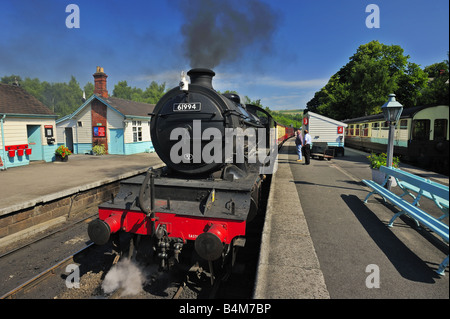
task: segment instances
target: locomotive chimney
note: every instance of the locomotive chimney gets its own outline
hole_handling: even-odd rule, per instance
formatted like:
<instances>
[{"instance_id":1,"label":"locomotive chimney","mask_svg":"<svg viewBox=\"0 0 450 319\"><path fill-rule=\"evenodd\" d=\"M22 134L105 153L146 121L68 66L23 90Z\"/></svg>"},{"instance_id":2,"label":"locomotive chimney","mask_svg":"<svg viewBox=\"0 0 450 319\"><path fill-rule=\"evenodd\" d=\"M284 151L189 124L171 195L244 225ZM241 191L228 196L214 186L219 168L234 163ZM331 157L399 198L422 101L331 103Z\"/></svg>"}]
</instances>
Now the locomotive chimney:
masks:
<instances>
[{"instance_id":1,"label":"locomotive chimney","mask_svg":"<svg viewBox=\"0 0 450 319\"><path fill-rule=\"evenodd\" d=\"M215 77L215 72L209 69L203 68L195 68L187 72L187 74L190 78L191 80L191 84L199 85L204 86L208 88L213 89L212 84L212 79L214 75Z\"/></svg>"},{"instance_id":2,"label":"locomotive chimney","mask_svg":"<svg viewBox=\"0 0 450 319\"><path fill-rule=\"evenodd\" d=\"M106 86L106 78L108 77L104 72L103 68L98 66L97 65L96 73L93 74L94 78L94 91L93 93L105 98L108 98L108 92Z\"/></svg>"}]
</instances>

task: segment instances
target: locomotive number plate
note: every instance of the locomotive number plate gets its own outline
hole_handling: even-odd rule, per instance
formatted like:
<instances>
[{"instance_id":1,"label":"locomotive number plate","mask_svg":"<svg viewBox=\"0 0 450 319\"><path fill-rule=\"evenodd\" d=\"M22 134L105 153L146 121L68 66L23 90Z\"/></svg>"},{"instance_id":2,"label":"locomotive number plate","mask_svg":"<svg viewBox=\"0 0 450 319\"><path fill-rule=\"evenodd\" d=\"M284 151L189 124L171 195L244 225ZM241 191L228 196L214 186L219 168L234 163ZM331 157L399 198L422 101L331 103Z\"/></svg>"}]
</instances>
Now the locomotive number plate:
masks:
<instances>
[{"instance_id":1,"label":"locomotive number plate","mask_svg":"<svg viewBox=\"0 0 450 319\"><path fill-rule=\"evenodd\" d=\"M201 109L201 103L199 102L194 102L190 103L174 103L173 106L173 111L200 111Z\"/></svg>"}]
</instances>

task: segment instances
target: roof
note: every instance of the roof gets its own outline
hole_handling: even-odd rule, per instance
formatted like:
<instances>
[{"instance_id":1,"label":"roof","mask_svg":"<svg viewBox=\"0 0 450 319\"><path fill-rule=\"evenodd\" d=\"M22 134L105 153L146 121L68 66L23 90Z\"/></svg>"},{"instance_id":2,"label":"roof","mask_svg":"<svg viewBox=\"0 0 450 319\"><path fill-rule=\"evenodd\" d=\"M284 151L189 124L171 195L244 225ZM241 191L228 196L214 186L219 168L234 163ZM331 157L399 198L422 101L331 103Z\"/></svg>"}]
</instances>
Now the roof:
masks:
<instances>
[{"instance_id":1,"label":"roof","mask_svg":"<svg viewBox=\"0 0 450 319\"><path fill-rule=\"evenodd\" d=\"M82 110L88 105L90 104L93 99L96 99L103 103L108 107L117 112L126 118L131 118L136 117L143 118L141 117L150 118L149 113L152 113L155 107L155 104L150 104L141 102L137 102L123 99L119 98L111 97L106 98L93 94L90 98L83 103L78 109L71 114L65 116L57 120L56 123L58 124L66 120L72 119L74 117Z\"/></svg>"},{"instance_id":2,"label":"roof","mask_svg":"<svg viewBox=\"0 0 450 319\"><path fill-rule=\"evenodd\" d=\"M304 115L308 115L322 120L330 123L335 125L347 127L347 124L343 122L335 120L319 114L309 111L305 113L304 114Z\"/></svg>"},{"instance_id":3,"label":"roof","mask_svg":"<svg viewBox=\"0 0 450 319\"><path fill-rule=\"evenodd\" d=\"M149 113L152 113L155 107L155 104L150 104L141 102L137 102L123 99L114 97L110 97L106 98L100 98L107 102L111 106L118 110L118 111L124 115L129 116L149 117Z\"/></svg>"},{"instance_id":4,"label":"roof","mask_svg":"<svg viewBox=\"0 0 450 319\"><path fill-rule=\"evenodd\" d=\"M4 84L0 83L0 114L29 115L40 115L56 117L58 116L54 113L41 102L36 98L21 87L16 85L12 85Z\"/></svg>"},{"instance_id":5,"label":"roof","mask_svg":"<svg viewBox=\"0 0 450 319\"><path fill-rule=\"evenodd\" d=\"M383 113L378 114L365 116L351 119L344 120L343 122L348 123L366 122L370 121L374 121L378 120L383 121L385 120ZM418 112L430 106L417 106L413 107L403 108L402 113L400 118L408 118L412 117Z\"/></svg>"}]
</instances>

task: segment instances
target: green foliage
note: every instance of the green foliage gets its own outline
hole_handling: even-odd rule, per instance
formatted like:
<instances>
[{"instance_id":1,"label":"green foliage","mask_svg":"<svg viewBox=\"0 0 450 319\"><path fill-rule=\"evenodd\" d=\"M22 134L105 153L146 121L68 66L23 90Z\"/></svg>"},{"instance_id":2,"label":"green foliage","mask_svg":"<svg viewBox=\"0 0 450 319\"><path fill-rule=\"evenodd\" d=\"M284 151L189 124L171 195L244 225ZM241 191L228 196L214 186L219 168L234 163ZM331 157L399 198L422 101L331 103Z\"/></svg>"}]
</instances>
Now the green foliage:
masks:
<instances>
[{"instance_id":1,"label":"green foliage","mask_svg":"<svg viewBox=\"0 0 450 319\"><path fill-rule=\"evenodd\" d=\"M302 125L302 118L303 118L302 114L287 114L282 112L274 111L271 110L267 107L264 109L271 114L271 115L277 123L287 126L291 126L291 125L296 128L300 128Z\"/></svg>"},{"instance_id":2,"label":"green foliage","mask_svg":"<svg viewBox=\"0 0 450 319\"><path fill-rule=\"evenodd\" d=\"M105 155L106 153L105 147L104 144L97 144L99 145L94 145L92 151L95 155Z\"/></svg>"},{"instance_id":3,"label":"green foliage","mask_svg":"<svg viewBox=\"0 0 450 319\"><path fill-rule=\"evenodd\" d=\"M312 111L339 120L381 113L381 107L386 101L389 93L396 93L398 101L406 107L414 106L421 100L422 92L427 86L428 74L415 63L408 62L409 56L404 54L404 50L399 45L385 45L377 41L372 41L359 47L348 63L339 70L320 91L316 92L313 98L307 104L307 108Z\"/></svg>"},{"instance_id":4,"label":"green foliage","mask_svg":"<svg viewBox=\"0 0 450 319\"><path fill-rule=\"evenodd\" d=\"M79 84L73 75L68 83L51 83L44 81L41 82L38 78L31 79L26 77L23 81L20 76L12 75L10 76L5 76L0 79L0 83L12 84L17 80L20 86L24 88L28 92L35 97L57 115L62 116L69 114L76 110L82 103L82 90Z\"/></svg>"},{"instance_id":5,"label":"green foliage","mask_svg":"<svg viewBox=\"0 0 450 319\"><path fill-rule=\"evenodd\" d=\"M68 83L51 83L44 81L41 82L38 78L26 78L23 80L19 75L11 75L9 76L3 76L0 80L1 83L12 84L16 82L28 92L35 97L56 114L61 117L72 113L82 105L83 89L87 99L94 93L94 84L88 82L82 89L73 75ZM166 92L165 83L159 84L154 81L144 90L137 88L128 86L127 81L120 81L115 87L113 91L113 96L129 100L148 103L152 104L156 104L159 100Z\"/></svg>"},{"instance_id":6,"label":"green foliage","mask_svg":"<svg viewBox=\"0 0 450 319\"><path fill-rule=\"evenodd\" d=\"M424 68L424 70L427 74L430 81L427 87L423 90L422 95L420 99L420 103L425 105L434 104L441 104L448 105L449 101L449 85L447 81L449 80L449 61L447 60L440 63L436 63L431 65Z\"/></svg>"},{"instance_id":7,"label":"green foliage","mask_svg":"<svg viewBox=\"0 0 450 319\"><path fill-rule=\"evenodd\" d=\"M366 158L369 160L370 167L373 169L379 169L381 165L382 166L387 166L386 161L387 163L387 154L385 153L377 154L373 153ZM399 157L393 157L393 160L392 167L397 168L398 168L399 164Z\"/></svg>"},{"instance_id":8,"label":"green foliage","mask_svg":"<svg viewBox=\"0 0 450 319\"><path fill-rule=\"evenodd\" d=\"M138 102L142 102L152 104L156 104L159 100L166 92L166 84L164 83L160 85L156 82L152 81L148 87L144 90L134 87L133 88L128 85L127 81L120 81L115 86L113 92L113 96L124 99Z\"/></svg>"}]
</instances>

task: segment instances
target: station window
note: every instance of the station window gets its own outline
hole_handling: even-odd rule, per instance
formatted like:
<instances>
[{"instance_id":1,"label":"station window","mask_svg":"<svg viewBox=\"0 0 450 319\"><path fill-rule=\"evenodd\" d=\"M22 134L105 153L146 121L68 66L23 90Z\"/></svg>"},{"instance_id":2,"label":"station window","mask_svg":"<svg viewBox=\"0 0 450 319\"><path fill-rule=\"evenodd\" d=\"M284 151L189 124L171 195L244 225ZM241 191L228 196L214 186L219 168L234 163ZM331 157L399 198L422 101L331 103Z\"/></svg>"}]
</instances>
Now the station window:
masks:
<instances>
[{"instance_id":1,"label":"station window","mask_svg":"<svg viewBox=\"0 0 450 319\"><path fill-rule=\"evenodd\" d=\"M424 119L422 120L414 120L413 122L412 139L415 140L429 140L430 132L430 120Z\"/></svg>"},{"instance_id":2,"label":"station window","mask_svg":"<svg viewBox=\"0 0 450 319\"><path fill-rule=\"evenodd\" d=\"M448 120L446 119L436 119L434 122L434 140L447 140L447 134Z\"/></svg>"},{"instance_id":3,"label":"station window","mask_svg":"<svg viewBox=\"0 0 450 319\"><path fill-rule=\"evenodd\" d=\"M140 121L132 121L133 140L133 142L137 142L142 141L142 122Z\"/></svg>"}]
</instances>

